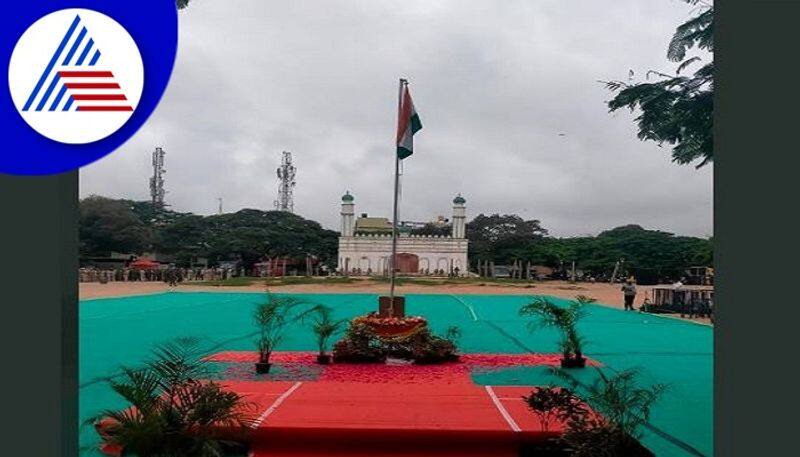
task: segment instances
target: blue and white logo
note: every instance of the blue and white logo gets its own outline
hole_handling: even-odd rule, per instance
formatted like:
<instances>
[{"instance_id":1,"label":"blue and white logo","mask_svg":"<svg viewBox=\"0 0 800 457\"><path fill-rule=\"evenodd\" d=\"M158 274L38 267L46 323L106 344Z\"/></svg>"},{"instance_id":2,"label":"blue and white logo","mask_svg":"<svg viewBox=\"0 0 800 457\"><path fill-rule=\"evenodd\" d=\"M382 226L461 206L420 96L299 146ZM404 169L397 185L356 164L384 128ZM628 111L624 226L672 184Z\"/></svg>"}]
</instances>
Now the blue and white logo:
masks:
<instances>
[{"instance_id":1,"label":"blue and white logo","mask_svg":"<svg viewBox=\"0 0 800 457\"><path fill-rule=\"evenodd\" d=\"M4 3L0 21L0 62L6 65L6 71L0 71L0 135L4 139L0 151L0 173L20 175L49 175L74 170L97 160L116 150L141 128L153 113L167 87L176 57L178 34L178 13L175 0L100 1L95 0L28 0Z\"/></svg>"},{"instance_id":2,"label":"blue and white logo","mask_svg":"<svg viewBox=\"0 0 800 457\"><path fill-rule=\"evenodd\" d=\"M9 65L9 87L15 106L28 125L41 134L55 141L72 144L85 144L105 138L114 133L128 121L139 103L144 83L144 69L139 49L130 34L118 23L106 15L87 9L64 9L44 16L29 27L16 44Z\"/></svg>"}]
</instances>

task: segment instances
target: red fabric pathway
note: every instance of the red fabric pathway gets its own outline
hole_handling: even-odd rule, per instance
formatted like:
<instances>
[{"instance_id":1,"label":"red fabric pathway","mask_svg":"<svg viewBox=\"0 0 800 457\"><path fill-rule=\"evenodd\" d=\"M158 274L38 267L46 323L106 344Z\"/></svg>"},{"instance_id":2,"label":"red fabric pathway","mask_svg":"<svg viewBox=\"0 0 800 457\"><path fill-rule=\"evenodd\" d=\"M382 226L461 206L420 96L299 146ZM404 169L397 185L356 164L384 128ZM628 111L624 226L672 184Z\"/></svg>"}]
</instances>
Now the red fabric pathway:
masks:
<instances>
[{"instance_id":1,"label":"red fabric pathway","mask_svg":"<svg viewBox=\"0 0 800 457\"><path fill-rule=\"evenodd\" d=\"M461 363L437 365L371 365L335 364L322 368L317 380L297 382L277 381L225 381L226 387L243 395L256 407L259 421L252 435L253 457L297 457L346 456L401 457L436 455L472 457L485 456L516 456L521 442L543 440L560 432L560 424L551 425L552 430L544 433L536 416L528 410L521 397L533 390L530 386L490 387L474 385L469 372L475 367L556 364L558 355L466 355ZM313 353L277 353L272 361L277 364L313 364ZM226 352L211 356L209 360L242 363L255 361L254 354Z\"/></svg>"}]
</instances>

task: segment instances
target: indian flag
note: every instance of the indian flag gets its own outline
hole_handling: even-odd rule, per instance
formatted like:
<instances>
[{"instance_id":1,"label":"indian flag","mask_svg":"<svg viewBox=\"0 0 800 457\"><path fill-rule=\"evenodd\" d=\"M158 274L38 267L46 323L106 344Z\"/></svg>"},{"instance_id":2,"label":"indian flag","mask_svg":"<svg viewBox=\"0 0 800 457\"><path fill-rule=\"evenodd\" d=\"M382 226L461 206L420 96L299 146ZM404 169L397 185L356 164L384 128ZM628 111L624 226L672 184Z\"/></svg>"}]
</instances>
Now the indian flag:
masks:
<instances>
[{"instance_id":1,"label":"indian flag","mask_svg":"<svg viewBox=\"0 0 800 457\"><path fill-rule=\"evenodd\" d=\"M397 144L397 152L398 158L402 160L413 154L413 135L422 128L420 119L415 109L408 88L408 83L402 79L398 117Z\"/></svg>"}]
</instances>

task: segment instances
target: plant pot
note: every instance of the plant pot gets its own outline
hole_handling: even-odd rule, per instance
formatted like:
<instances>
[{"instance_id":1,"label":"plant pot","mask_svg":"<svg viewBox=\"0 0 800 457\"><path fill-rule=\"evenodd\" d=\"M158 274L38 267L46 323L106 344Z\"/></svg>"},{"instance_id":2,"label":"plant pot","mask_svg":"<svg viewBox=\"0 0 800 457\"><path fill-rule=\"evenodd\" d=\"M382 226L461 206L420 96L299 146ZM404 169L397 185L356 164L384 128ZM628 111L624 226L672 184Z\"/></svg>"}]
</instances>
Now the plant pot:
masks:
<instances>
[{"instance_id":1,"label":"plant pot","mask_svg":"<svg viewBox=\"0 0 800 457\"><path fill-rule=\"evenodd\" d=\"M267 362L256 362L255 366L256 368L256 372L259 374L264 374L269 372L272 364Z\"/></svg>"},{"instance_id":2,"label":"plant pot","mask_svg":"<svg viewBox=\"0 0 800 457\"><path fill-rule=\"evenodd\" d=\"M586 364L586 358L584 357L577 358L573 357L567 358L561 358L561 368L585 368Z\"/></svg>"},{"instance_id":3,"label":"plant pot","mask_svg":"<svg viewBox=\"0 0 800 457\"><path fill-rule=\"evenodd\" d=\"M326 365L331 363L331 355L327 354L319 354L316 359L318 364Z\"/></svg>"}]
</instances>

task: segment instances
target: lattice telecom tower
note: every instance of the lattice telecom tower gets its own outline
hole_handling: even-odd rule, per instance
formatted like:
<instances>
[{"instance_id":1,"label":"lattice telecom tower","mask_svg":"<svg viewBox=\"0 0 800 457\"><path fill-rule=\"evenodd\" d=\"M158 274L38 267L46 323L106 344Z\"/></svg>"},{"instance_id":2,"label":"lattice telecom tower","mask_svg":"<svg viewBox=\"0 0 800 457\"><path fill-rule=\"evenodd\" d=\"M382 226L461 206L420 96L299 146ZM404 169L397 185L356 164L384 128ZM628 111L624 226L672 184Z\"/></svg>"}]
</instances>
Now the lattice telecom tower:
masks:
<instances>
[{"instance_id":1,"label":"lattice telecom tower","mask_svg":"<svg viewBox=\"0 0 800 457\"><path fill-rule=\"evenodd\" d=\"M277 211L284 211L293 212L293 190L295 186L296 167L293 166L291 152L283 151L281 166L277 169L278 187L278 197L274 204Z\"/></svg>"},{"instance_id":2,"label":"lattice telecom tower","mask_svg":"<svg viewBox=\"0 0 800 457\"><path fill-rule=\"evenodd\" d=\"M152 200L152 204L157 207L162 207L166 206L164 200L166 192L164 188L164 183L165 181L163 176L166 171L164 168L165 151L160 147L156 147L152 155L153 175L150 179L150 192Z\"/></svg>"}]
</instances>

